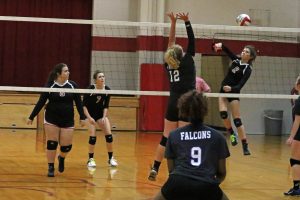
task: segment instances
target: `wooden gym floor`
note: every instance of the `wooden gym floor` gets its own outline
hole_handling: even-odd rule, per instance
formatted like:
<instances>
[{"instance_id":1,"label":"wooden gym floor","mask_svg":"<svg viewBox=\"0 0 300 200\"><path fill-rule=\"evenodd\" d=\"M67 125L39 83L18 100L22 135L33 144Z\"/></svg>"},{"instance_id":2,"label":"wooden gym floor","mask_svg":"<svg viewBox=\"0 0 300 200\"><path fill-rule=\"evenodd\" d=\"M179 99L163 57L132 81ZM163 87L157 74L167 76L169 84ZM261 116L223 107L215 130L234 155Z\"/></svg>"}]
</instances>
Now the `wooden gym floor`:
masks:
<instances>
[{"instance_id":1,"label":"wooden gym floor","mask_svg":"<svg viewBox=\"0 0 300 200\"><path fill-rule=\"evenodd\" d=\"M17 129L0 129L0 200L27 200L31 199L42 200L131 200L150 200L155 195L167 178L166 162L163 162L157 181L151 182L147 180L150 165L154 157L155 149L160 139L160 134L156 133L114 132L114 142L115 156L119 163L118 168L110 168L107 164L107 154L103 135L99 133L96 148L95 158L98 166L93 173L86 168L88 135L85 131L75 131L74 136L73 148L66 160L66 168L64 174L58 174L53 178L46 177L47 169L47 163L45 155L45 137L43 133L35 130ZM220 186L231 200L269 200L290 199L283 196L283 192L288 190L291 186L291 181L289 163L289 148L285 143L286 137L254 135L249 135L249 145L252 155L246 157L242 155L241 145L230 147L231 154L227 166L228 172L225 182Z\"/></svg>"}]
</instances>

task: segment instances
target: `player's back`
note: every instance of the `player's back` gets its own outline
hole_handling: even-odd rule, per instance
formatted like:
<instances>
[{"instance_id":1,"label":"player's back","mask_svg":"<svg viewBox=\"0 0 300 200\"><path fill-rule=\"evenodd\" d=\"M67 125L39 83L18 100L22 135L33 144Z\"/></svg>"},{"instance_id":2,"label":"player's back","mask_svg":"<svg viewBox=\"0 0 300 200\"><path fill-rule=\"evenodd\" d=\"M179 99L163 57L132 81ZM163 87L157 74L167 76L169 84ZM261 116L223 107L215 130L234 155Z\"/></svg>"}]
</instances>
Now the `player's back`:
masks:
<instances>
[{"instance_id":1,"label":"player's back","mask_svg":"<svg viewBox=\"0 0 300 200\"><path fill-rule=\"evenodd\" d=\"M218 167L218 163L220 159L225 158L229 156L229 152L225 138L222 134L215 130L209 127L202 125L195 126L191 125L186 126L172 131L168 140L168 146L166 150L166 157L174 159L175 162L174 171L171 173L190 177L196 179L202 180L211 183L218 183L215 177Z\"/></svg>"}]
</instances>

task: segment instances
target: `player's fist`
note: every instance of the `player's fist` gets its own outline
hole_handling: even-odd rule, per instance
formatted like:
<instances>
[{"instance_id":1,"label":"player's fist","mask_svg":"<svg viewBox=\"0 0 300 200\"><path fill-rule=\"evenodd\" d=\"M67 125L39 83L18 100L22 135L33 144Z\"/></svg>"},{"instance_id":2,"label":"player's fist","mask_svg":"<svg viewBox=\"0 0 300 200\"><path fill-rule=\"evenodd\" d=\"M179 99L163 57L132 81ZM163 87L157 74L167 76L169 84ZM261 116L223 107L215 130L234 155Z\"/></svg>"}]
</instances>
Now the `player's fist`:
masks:
<instances>
[{"instance_id":1,"label":"player's fist","mask_svg":"<svg viewBox=\"0 0 300 200\"><path fill-rule=\"evenodd\" d=\"M215 43L212 45L213 51L217 52L221 52L222 50L222 43Z\"/></svg>"}]
</instances>

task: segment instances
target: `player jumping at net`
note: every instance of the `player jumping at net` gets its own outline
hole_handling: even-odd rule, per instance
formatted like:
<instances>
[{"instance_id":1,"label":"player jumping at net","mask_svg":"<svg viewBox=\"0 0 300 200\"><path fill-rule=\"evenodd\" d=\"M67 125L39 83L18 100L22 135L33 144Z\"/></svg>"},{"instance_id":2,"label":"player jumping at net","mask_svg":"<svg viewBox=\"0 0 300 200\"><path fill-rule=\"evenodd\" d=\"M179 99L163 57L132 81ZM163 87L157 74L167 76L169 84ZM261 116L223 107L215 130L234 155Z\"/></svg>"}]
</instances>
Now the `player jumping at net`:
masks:
<instances>
[{"instance_id":1,"label":"player jumping at net","mask_svg":"<svg viewBox=\"0 0 300 200\"><path fill-rule=\"evenodd\" d=\"M284 193L284 195L291 196L300 196L300 144L300 128L299 130L300 124L300 96L295 102L295 104L293 110L294 120L290 134L290 136L287 140L286 143L291 146L291 154L290 163L292 171L293 183L293 188L292 188L288 191ZM298 77L295 84L295 88L299 93L300 91L300 76L298 76Z\"/></svg>"},{"instance_id":2,"label":"player jumping at net","mask_svg":"<svg viewBox=\"0 0 300 200\"><path fill-rule=\"evenodd\" d=\"M164 129L162 137L160 143L157 148L154 162L149 175L148 180L155 181L162 161L164 156L165 148L170 131L187 124L187 119L183 119L178 117L178 113L177 102L180 96L185 93L191 90L195 89L195 78L196 80L195 64L193 58L195 55L195 39L192 27L190 22L188 13L180 13L175 16L172 12L167 14L171 21L171 24L169 36L168 48L165 54L165 67L167 71L170 85L170 97L169 97L167 110L165 116L164 125ZM185 55L183 55L183 50L181 46L175 43L175 35L176 23L177 19L184 20L188 38L188 45L187 50Z\"/></svg>"},{"instance_id":3,"label":"player jumping at net","mask_svg":"<svg viewBox=\"0 0 300 200\"><path fill-rule=\"evenodd\" d=\"M106 147L108 152L108 164L113 167L115 167L119 164L116 161L113 156L113 137L111 131L109 119L107 117L110 100L110 95L106 94L98 94L85 94L83 100L83 106L84 112L86 116L89 129L89 158L87 164L87 166L92 168L96 167L96 163L94 159L94 151L97 138L96 135L96 124L104 131L106 143ZM101 71L97 70L93 75L94 83L96 84L90 85L88 89L103 90L111 90L105 83L105 76Z\"/></svg>"},{"instance_id":4,"label":"player jumping at net","mask_svg":"<svg viewBox=\"0 0 300 200\"><path fill-rule=\"evenodd\" d=\"M179 111L179 115L184 118L188 118L191 124L185 126L172 131L171 132L167 143L165 156L168 162L169 177L165 184L162 186L161 190L154 199L157 200L163 200L167 199L178 200L186 199L193 200L195 199L222 200L228 199L218 185L225 179L226 173L226 160L230 155L225 137L217 131L207 126L203 125L204 118L207 113L207 102L203 94L194 90L182 95L178 102Z\"/></svg>"},{"instance_id":5,"label":"player jumping at net","mask_svg":"<svg viewBox=\"0 0 300 200\"><path fill-rule=\"evenodd\" d=\"M42 93L27 122L27 124L32 124L34 118L40 111L44 106L48 100L45 110L44 127L47 139L47 149L48 171L48 177L54 177L54 165L58 143L60 146L60 151L58 157L59 164L58 166L58 170L60 173L64 172L64 162L67 155L72 149L72 143L74 128L74 101L80 117L80 123L83 127L84 123L85 117L83 110L80 94L76 93L54 92L45 92ZM56 65L50 74L47 82L46 87L51 88L66 88L73 89L78 88L77 84L73 81L69 80L69 74L70 74L68 66L64 62Z\"/></svg>"},{"instance_id":6,"label":"player jumping at net","mask_svg":"<svg viewBox=\"0 0 300 200\"><path fill-rule=\"evenodd\" d=\"M242 51L240 57L237 56L230 51L223 43L217 43L212 46L217 53L222 50L231 58L232 62L229 68L228 72L221 85L220 93L239 93L249 78L251 74L252 70L252 63L256 57L256 51L254 47L249 45L245 46ZM245 129L241 119L240 112L240 98L229 98L219 97L219 107L220 115L228 132L230 133L230 139L233 146L237 145L238 141L236 133L233 131L231 123L228 114L228 103L230 106L233 118L234 125L236 126L237 130L242 142L243 152L244 155L249 155L251 154L249 150L246 135Z\"/></svg>"}]
</instances>

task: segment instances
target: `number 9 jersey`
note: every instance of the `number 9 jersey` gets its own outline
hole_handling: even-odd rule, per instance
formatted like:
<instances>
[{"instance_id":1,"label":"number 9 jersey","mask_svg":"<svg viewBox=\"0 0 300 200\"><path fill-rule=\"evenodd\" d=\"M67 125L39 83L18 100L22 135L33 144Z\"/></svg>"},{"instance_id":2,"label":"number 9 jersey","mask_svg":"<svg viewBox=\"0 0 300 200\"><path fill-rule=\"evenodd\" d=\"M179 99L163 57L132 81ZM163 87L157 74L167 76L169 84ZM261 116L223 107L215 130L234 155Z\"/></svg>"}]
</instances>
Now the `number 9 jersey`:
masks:
<instances>
[{"instance_id":1,"label":"number 9 jersey","mask_svg":"<svg viewBox=\"0 0 300 200\"><path fill-rule=\"evenodd\" d=\"M220 185L219 181L215 178L218 170L219 160L225 159L230 156L229 150L226 141L225 137L219 132L209 127L202 124L195 126L189 125L179 128L171 132L166 146L165 158L174 160L174 170L170 174L178 175L187 177L213 184Z\"/></svg>"}]
</instances>

